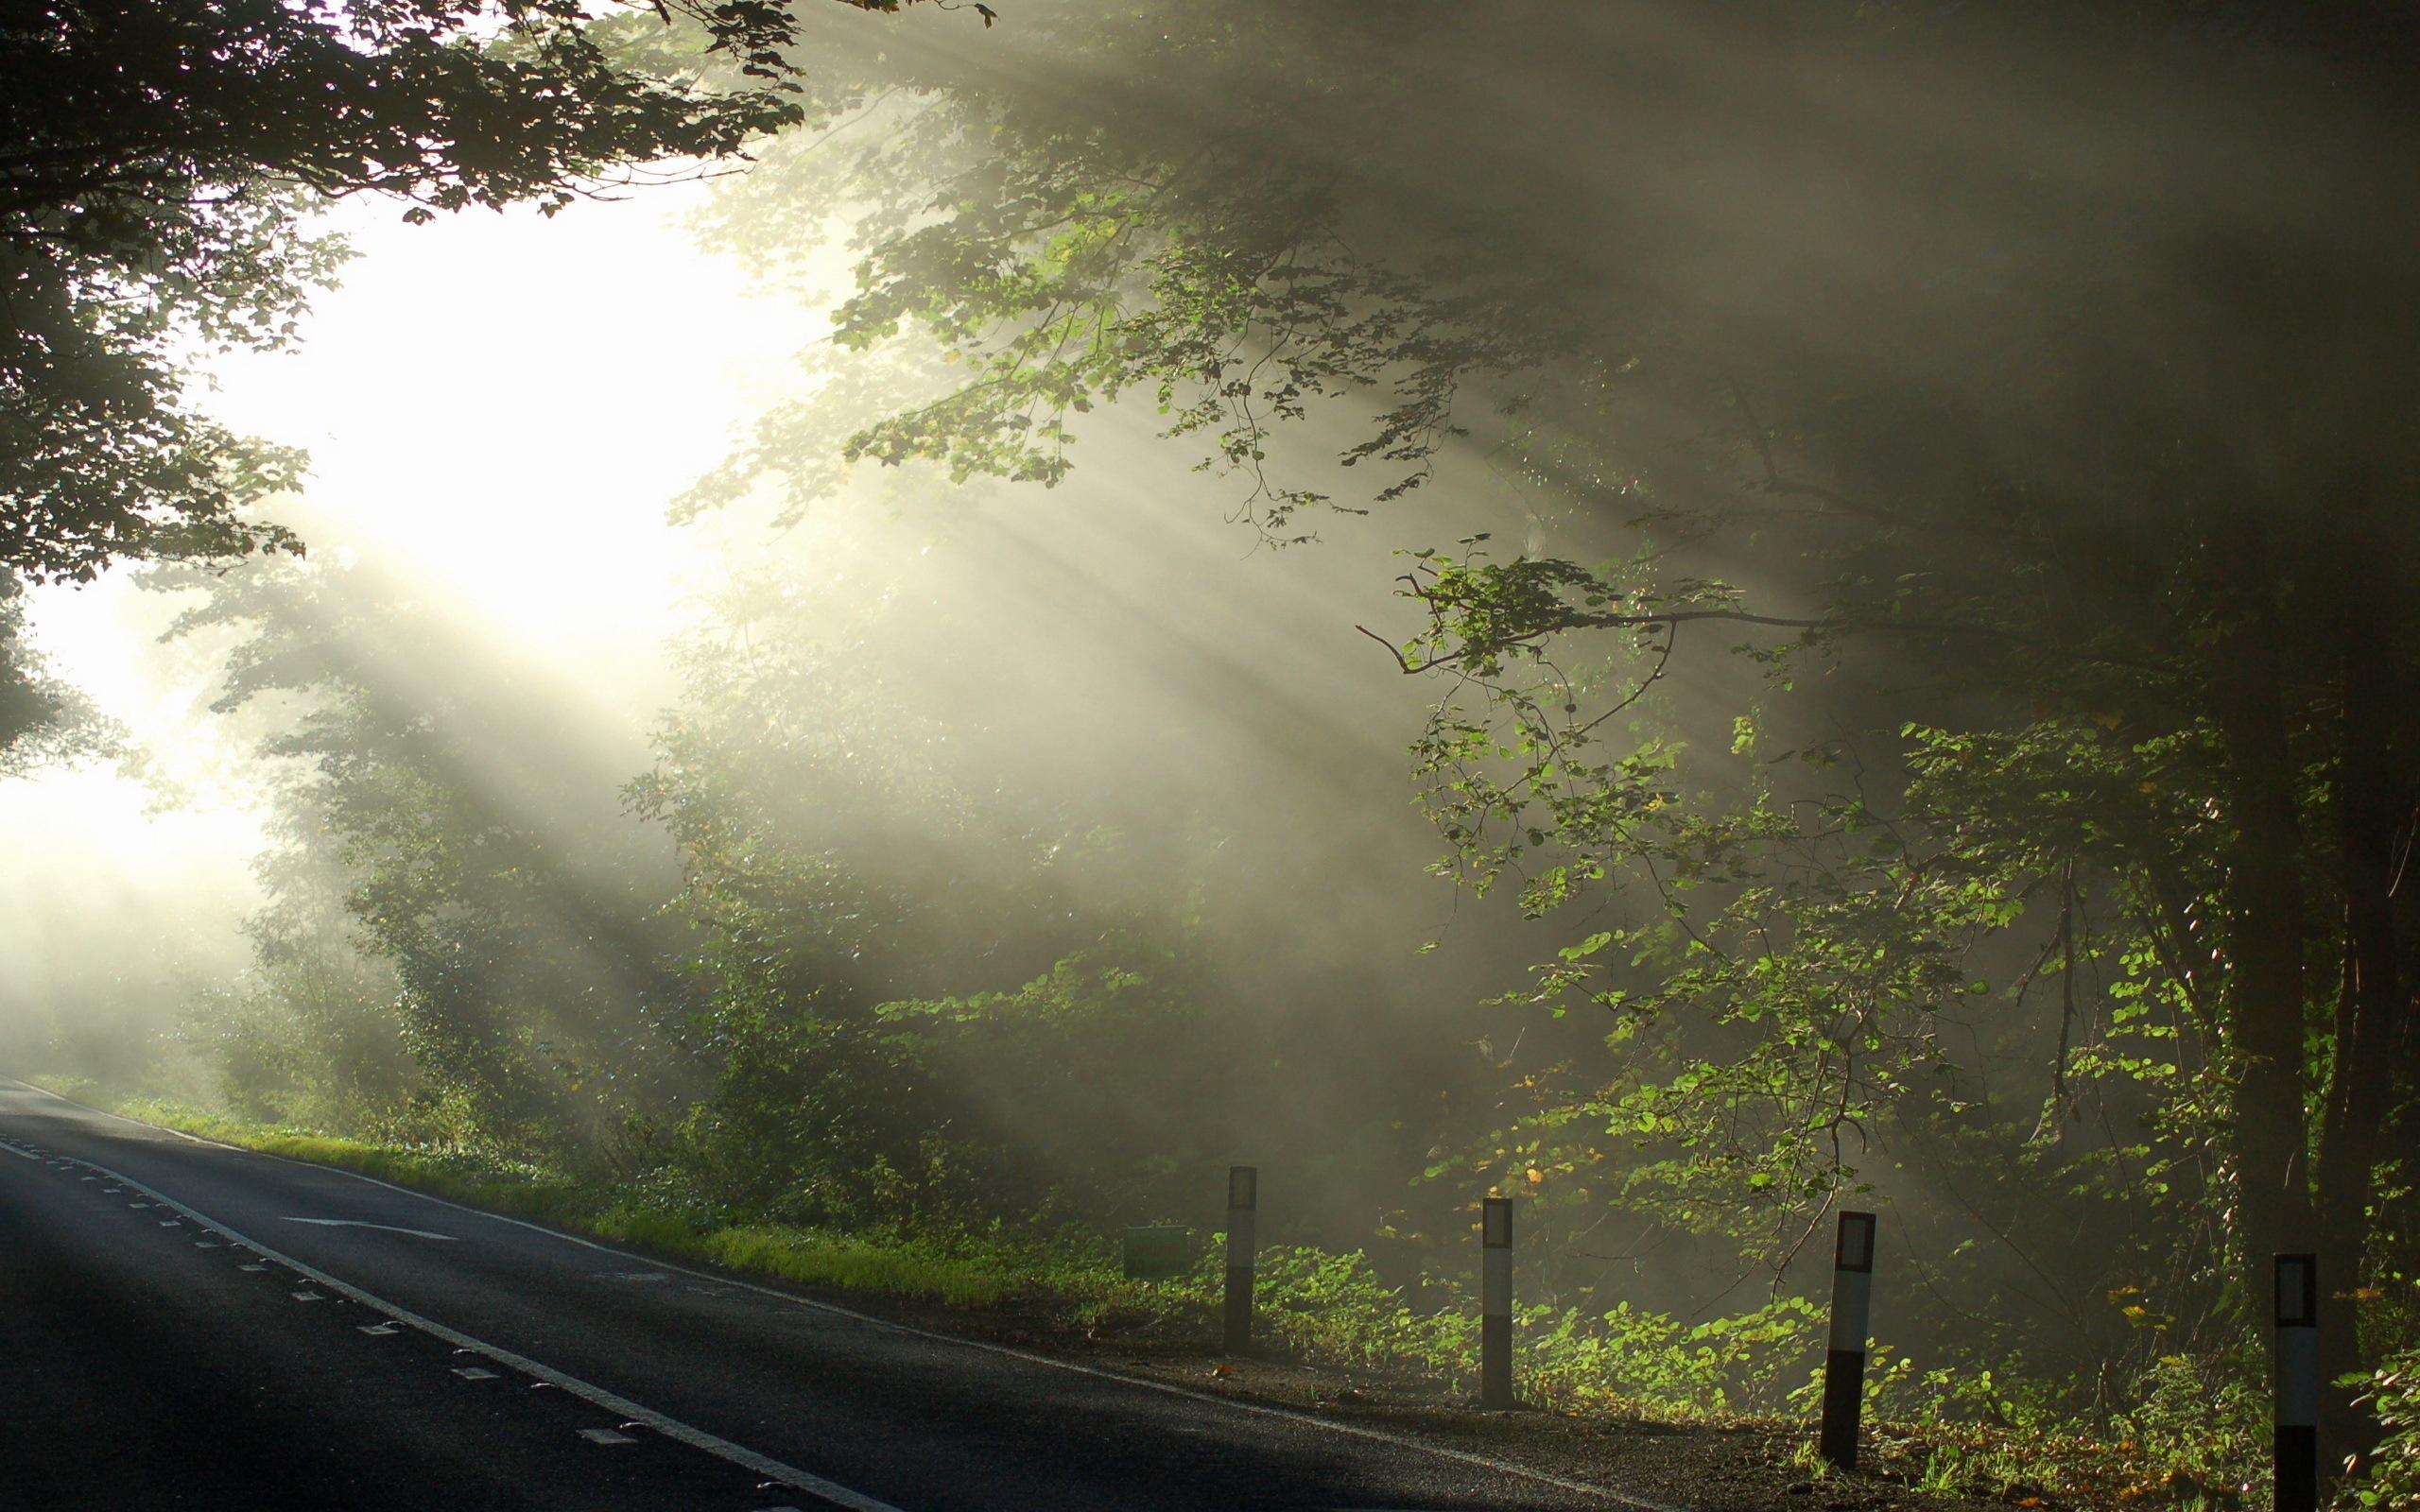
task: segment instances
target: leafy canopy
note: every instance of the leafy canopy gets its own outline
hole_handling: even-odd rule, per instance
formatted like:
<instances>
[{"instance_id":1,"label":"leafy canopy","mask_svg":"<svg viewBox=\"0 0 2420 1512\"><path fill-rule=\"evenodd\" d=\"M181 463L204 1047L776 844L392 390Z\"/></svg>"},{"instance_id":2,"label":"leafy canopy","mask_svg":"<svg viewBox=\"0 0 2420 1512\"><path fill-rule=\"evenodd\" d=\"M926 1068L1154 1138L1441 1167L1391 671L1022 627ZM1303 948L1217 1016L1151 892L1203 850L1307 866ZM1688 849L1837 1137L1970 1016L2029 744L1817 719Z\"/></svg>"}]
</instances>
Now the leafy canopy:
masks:
<instances>
[{"instance_id":1,"label":"leafy canopy","mask_svg":"<svg viewBox=\"0 0 2420 1512\"><path fill-rule=\"evenodd\" d=\"M276 347L290 339L311 291L332 282L345 250L307 217L328 199L368 193L406 200L408 220L470 207L534 203L550 213L608 180L629 181L646 165L721 161L801 115L786 51L799 38L796 17L772 0L671 0L597 19L569 0L34 0L0 13L0 566L36 580L88 580L117 558L207 558L298 547L291 533L256 518L257 504L300 479L301 454L233 434L193 402L196 356L215 349ZM860 9L895 10L905 0L840 0Z\"/></svg>"}]
</instances>

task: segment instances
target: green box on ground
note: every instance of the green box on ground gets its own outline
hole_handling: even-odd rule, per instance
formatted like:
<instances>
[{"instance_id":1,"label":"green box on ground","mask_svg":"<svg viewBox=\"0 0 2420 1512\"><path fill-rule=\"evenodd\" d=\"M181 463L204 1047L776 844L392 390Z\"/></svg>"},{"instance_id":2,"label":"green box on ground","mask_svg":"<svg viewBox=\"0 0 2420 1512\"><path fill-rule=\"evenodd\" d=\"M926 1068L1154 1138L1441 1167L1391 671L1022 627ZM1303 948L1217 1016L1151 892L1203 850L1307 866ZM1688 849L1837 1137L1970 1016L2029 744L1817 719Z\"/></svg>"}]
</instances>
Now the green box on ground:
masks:
<instances>
[{"instance_id":1,"label":"green box on ground","mask_svg":"<svg viewBox=\"0 0 2420 1512\"><path fill-rule=\"evenodd\" d=\"M1124 1276L1129 1279L1156 1280L1175 1278L1189 1271L1194 1258L1194 1230L1186 1228L1156 1227L1124 1228L1122 1245Z\"/></svg>"}]
</instances>

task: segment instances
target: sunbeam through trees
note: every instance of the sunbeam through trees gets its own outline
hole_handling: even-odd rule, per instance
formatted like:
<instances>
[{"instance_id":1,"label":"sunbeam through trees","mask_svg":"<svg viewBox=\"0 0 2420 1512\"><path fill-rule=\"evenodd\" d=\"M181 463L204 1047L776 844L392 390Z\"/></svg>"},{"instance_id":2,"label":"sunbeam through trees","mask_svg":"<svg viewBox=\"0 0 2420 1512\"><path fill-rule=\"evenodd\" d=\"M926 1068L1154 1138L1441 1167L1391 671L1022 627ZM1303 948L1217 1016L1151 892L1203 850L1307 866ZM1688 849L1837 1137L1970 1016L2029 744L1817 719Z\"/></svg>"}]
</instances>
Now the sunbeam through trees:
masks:
<instances>
[{"instance_id":1,"label":"sunbeam through trees","mask_svg":"<svg viewBox=\"0 0 2420 1512\"><path fill-rule=\"evenodd\" d=\"M1120 1350L1209 1349L1216 1255L1165 1284L1117 1274L1120 1228L1217 1228L1229 1166L1261 1172L1262 1308L1286 1360L1373 1371L1457 1400L1478 1386L1479 1204L1520 1199L1516 1372L1527 1400L1583 1414L1796 1423L1815 1409L1836 1214L1881 1214L1869 1410L1884 1472L1928 1492L2069 1506L2266 1504L2273 1256L2322 1255L2317 1424L2324 1495L2380 1509L2420 1498L2420 922L2407 876L2420 820L2420 534L2396 478L2420 409L2420 22L2382 5L1718 2L846 4L29 7L0 24L0 777L112 763L177 805L161 730L197 730L260 831L243 969L198 968L108 1057L21 1005L10 1066L140 1116L353 1164L679 1255L934 1303ZM420 228L362 242L372 265L466 216L535 206L566 270L597 216L645 216L676 194L689 257L799 322L796 361L773 364L647 278L602 275L573 318L743 370L659 498L666 617L533 552L484 605L427 565L493 549L458 532L402 553L412 507L354 507L308 475L300 436L223 420L210 385L230 352L298 348L354 249L325 210L361 199ZM572 544L619 528L587 510L679 387L634 358L579 415L512 438L603 472L463 494ZM124 716L42 653L45 605L132 576L127 604L194 707ZM516 593L642 634L655 661L518 644L500 608ZM390 455L448 447L447 394L354 422ZM1794 1437L1774 1474L1818 1473Z\"/></svg>"}]
</instances>

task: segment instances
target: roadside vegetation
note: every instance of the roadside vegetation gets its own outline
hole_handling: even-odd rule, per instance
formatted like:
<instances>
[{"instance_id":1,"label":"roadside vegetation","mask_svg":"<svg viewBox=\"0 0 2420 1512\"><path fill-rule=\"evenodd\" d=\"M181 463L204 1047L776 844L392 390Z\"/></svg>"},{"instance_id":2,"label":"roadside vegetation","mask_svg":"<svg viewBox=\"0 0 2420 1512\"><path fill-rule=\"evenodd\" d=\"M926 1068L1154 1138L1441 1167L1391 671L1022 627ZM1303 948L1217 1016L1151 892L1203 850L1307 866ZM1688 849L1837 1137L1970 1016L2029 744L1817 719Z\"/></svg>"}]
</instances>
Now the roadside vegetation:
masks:
<instances>
[{"instance_id":1,"label":"roadside vegetation","mask_svg":"<svg viewBox=\"0 0 2420 1512\"><path fill-rule=\"evenodd\" d=\"M130 1117L232 1144L341 1168L473 1206L870 1306L919 1302L921 1317L983 1333L1011 1319L1023 1345L1208 1365L1216 1353L1220 1236L1203 1234L1192 1272L1162 1282L1125 1279L1112 1233L1065 1219L920 1233L898 1228L843 1233L719 1211L674 1172L630 1179L576 1177L542 1164L458 1148L386 1143L240 1121L167 1102L108 1098L69 1078L43 1078L52 1089ZM2036 1383L1949 1369L1920 1372L1886 1346L1872 1365L1864 1475L1901 1483L1912 1490L2031 1506L2259 1507L2266 1500L2265 1400L2236 1373L2181 1357L2160 1361L2142 1404L2097 1425L2078 1420ZM1754 1425L1775 1433L1777 1470L1819 1479L1834 1473L1812 1453L1810 1419L1820 1383L1821 1313L1794 1297L1745 1314L1695 1324L1622 1306L1599 1318L1546 1307L1523 1308L1516 1346L1522 1400L1547 1411L1708 1426ZM1258 1307L1268 1354L1367 1380L1409 1384L1449 1409L1467 1400L1478 1376L1476 1299L1441 1281L1413 1288L1388 1284L1362 1255L1277 1245L1261 1252ZM2409 1506L2410 1440L2390 1441L2391 1469L2357 1493L2362 1507ZM2390 1414L2407 1410L2400 1375L2380 1381Z\"/></svg>"}]
</instances>

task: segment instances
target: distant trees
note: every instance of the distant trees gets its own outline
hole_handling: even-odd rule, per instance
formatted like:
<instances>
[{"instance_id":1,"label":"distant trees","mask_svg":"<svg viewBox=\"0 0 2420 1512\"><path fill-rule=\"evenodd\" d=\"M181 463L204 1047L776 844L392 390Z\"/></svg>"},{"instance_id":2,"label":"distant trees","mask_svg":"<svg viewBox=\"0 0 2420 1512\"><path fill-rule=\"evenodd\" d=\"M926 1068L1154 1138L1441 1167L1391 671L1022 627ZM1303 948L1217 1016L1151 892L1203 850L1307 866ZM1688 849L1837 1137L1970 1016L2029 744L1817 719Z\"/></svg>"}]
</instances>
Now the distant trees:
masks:
<instances>
[{"instance_id":1,"label":"distant trees","mask_svg":"<svg viewBox=\"0 0 2420 1512\"><path fill-rule=\"evenodd\" d=\"M806 594L781 566L740 570L680 649L685 695L660 730L658 765L630 789L636 811L663 824L679 848L685 882L674 905L698 932L685 970L717 1081L675 1130L666 1147L719 1200L798 1222L844 1226L920 1221L937 1228L1028 1216L1063 1188L1080 1205L1138 1219L1187 1210L1178 1173L1202 1184L1229 1131L1245 1053L1215 1048L1211 1016L1219 1004L1198 929L1202 880L1114 833L1108 804L1053 804L998 768L1009 760L979 708L959 709L912 688L914 619L875 562L836 547L814 554L818 579L850 561L864 590Z\"/></svg>"},{"instance_id":2,"label":"distant trees","mask_svg":"<svg viewBox=\"0 0 2420 1512\"><path fill-rule=\"evenodd\" d=\"M441 604L365 566L265 558L229 567L155 567L146 581L185 596L176 635L231 639L217 707L267 729L260 754L276 797L264 907L250 919L255 970L196 1005L188 1029L230 1103L248 1113L596 1169L650 1170L721 1210L813 1225L959 1224L1027 1218L1072 1181L1091 1205L1162 1216L1179 1167L1205 1188L1241 1063L1206 1048L1201 952L1188 935L1189 876L1119 887L1091 875L1119 861L1097 814L1053 815L968 770L966 727L886 695L893 674L876 644L826 644L769 576L737 582L685 648L686 696L663 733L661 764L629 786L575 709Z\"/></svg>"},{"instance_id":3,"label":"distant trees","mask_svg":"<svg viewBox=\"0 0 2420 1512\"><path fill-rule=\"evenodd\" d=\"M236 1100L259 1107L296 1106L395 1132L598 1160L614 1153L628 1121L657 1116L696 1080L684 1039L684 993L666 965L679 933L655 916L676 878L668 854L616 804L620 775L579 711L427 591L408 593L372 568L265 558L229 568L155 568L153 586L197 592L173 630L181 636L234 632L218 709L257 709L269 731L260 756L277 783L277 847L264 866L270 903L251 923L262 988L213 1006L206 1028ZM301 1047L316 1047L317 1063L296 1065Z\"/></svg>"}]
</instances>

